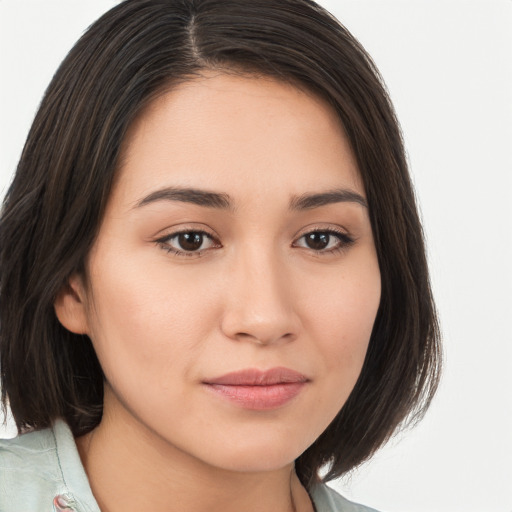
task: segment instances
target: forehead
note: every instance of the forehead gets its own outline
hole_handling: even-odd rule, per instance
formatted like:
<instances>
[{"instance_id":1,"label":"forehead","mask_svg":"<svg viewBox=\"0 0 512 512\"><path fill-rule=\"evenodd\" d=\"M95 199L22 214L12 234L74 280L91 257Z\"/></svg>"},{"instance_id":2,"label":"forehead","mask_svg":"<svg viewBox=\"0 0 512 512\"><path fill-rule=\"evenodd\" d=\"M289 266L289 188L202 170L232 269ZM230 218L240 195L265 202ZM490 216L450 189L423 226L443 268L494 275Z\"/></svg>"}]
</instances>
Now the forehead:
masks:
<instances>
[{"instance_id":1,"label":"forehead","mask_svg":"<svg viewBox=\"0 0 512 512\"><path fill-rule=\"evenodd\" d=\"M333 108L323 99L297 87L270 78L209 72L201 76L175 86L152 101L133 124L124 142L122 164L119 171L118 184L126 194L132 195L136 190L140 195L159 185L175 185L214 188L229 188L235 194L244 190L285 189L291 194L301 194L304 187L311 189L347 186L364 193L355 160L340 120Z\"/></svg>"}]
</instances>

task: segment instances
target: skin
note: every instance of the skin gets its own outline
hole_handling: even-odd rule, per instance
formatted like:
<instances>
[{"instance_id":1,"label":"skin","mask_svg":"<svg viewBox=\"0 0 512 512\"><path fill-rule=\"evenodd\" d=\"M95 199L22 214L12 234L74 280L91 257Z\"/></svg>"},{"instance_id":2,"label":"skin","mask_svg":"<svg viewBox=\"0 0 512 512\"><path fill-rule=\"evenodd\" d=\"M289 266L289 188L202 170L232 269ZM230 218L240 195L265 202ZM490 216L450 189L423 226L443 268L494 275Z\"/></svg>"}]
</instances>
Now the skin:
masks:
<instances>
[{"instance_id":1,"label":"skin","mask_svg":"<svg viewBox=\"0 0 512 512\"><path fill-rule=\"evenodd\" d=\"M312 511L310 499L294 473L294 460L322 433L343 406L360 373L380 299L380 275L367 208L356 200L341 200L310 208L289 208L293 198L340 189L365 197L357 166L338 117L324 101L287 84L263 78L209 72L162 95L147 108L131 128L124 145L124 158L96 241L87 261L87 276L73 275L55 302L56 315L67 329L90 336L105 374L104 416L99 426L76 442L94 494L104 512L128 510L175 511ZM264 411L248 410L208 390L203 381L246 368L270 369L278 366L293 369L309 379L297 396L282 406ZM154 195L165 187L183 187L229 195L230 208L208 207ZM200 250L182 256L169 251L180 249L176 231L206 231ZM322 229L327 246L319 250L309 247L304 234Z\"/></svg>"}]
</instances>

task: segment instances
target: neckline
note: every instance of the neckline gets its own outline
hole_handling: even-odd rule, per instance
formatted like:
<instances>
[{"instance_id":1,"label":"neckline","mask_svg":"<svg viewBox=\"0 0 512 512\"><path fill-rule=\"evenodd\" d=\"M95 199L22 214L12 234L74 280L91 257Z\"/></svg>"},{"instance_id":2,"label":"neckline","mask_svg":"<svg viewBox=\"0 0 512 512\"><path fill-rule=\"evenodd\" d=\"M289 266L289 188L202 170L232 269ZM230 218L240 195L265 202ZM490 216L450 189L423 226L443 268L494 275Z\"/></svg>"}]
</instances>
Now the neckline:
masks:
<instances>
[{"instance_id":1,"label":"neckline","mask_svg":"<svg viewBox=\"0 0 512 512\"><path fill-rule=\"evenodd\" d=\"M62 478L68 493L82 506L88 511L101 512L98 504L92 492L86 472L81 460L76 442L68 424L63 419L57 419L54 423L51 430L55 441L58 463ZM309 496L315 512L322 512L320 505L324 498L324 492L321 484L315 484L311 490L307 490Z\"/></svg>"},{"instance_id":2,"label":"neckline","mask_svg":"<svg viewBox=\"0 0 512 512\"><path fill-rule=\"evenodd\" d=\"M85 469L82 463L74 437L67 423L60 418L54 422L52 429L56 447L57 457L59 468L68 494L78 503L88 511L101 512L99 507L93 495Z\"/></svg>"}]
</instances>

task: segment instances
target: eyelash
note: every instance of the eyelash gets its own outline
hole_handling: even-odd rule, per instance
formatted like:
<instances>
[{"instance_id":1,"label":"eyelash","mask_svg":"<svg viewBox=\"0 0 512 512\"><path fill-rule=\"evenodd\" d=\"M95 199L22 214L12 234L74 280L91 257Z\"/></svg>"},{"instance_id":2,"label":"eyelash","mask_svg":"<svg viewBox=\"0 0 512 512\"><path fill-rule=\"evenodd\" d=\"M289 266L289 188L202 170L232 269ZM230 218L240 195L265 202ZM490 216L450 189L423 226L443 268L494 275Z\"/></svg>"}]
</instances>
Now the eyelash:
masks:
<instances>
[{"instance_id":1,"label":"eyelash","mask_svg":"<svg viewBox=\"0 0 512 512\"><path fill-rule=\"evenodd\" d=\"M205 249L200 251L182 251L173 247L169 245L169 241L183 234L198 234L207 237L215 242L215 247L219 247L221 246L211 234L207 232L202 230L197 230L189 229L175 232L165 236L155 241L162 249L171 254L181 257L199 257L203 255L209 249Z\"/></svg>"},{"instance_id":2,"label":"eyelash","mask_svg":"<svg viewBox=\"0 0 512 512\"><path fill-rule=\"evenodd\" d=\"M204 236L212 240L215 244L213 248L221 247L220 243L209 233L205 231L189 229L175 232L158 239L155 242L164 250L168 253L180 257L200 257L211 248L195 251L183 251L175 248L169 245L170 240L174 239L180 235L185 234L192 234ZM318 228L307 232L301 235L297 240L301 239L308 235L316 233L326 234L337 238L339 242L336 247L326 250L317 250L305 247L301 247L307 249L320 256L337 254L349 248L356 240L345 233L332 228L326 229Z\"/></svg>"},{"instance_id":3,"label":"eyelash","mask_svg":"<svg viewBox=\"0 0 512 512\"><path fill-rule=\"evenodd\" d=\"M336 247L326 250L317 250L309 248L305 248L311 251L317 255L331 255L338 254L349 248L356 240L350 236L346 233L340 230L337 230L333 228L316 228L301 235L298 240L302 239L308 235L317 233L326 234L330 237L333 236L338 239L338 243Z\"/></svg>"}]
</instances>

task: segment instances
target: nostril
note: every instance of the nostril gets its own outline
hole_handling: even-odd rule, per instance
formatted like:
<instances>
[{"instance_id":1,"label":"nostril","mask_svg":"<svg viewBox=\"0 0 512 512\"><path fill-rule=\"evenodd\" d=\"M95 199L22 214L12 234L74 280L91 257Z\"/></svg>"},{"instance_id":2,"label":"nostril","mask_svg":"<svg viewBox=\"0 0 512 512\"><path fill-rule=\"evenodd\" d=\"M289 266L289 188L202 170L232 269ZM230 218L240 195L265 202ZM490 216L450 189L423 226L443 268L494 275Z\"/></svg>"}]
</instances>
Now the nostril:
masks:
<instances>
[{"instance_id":1,"label":"nostril","mask_svg":"<svg viewBox=\"0 0 512 512\"><path fill-rule=\"evenodd\" d=\"M278 342L286 342L291 341L294 337L293 333L280 334L266 333L261 332L259 333L251 334L244 332L240 332L235 335L236 339L240 341L244 340L249 341L262 345L269 345L274 344Z\"/></svg>"}]
</instances>

